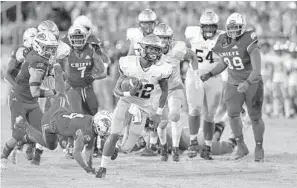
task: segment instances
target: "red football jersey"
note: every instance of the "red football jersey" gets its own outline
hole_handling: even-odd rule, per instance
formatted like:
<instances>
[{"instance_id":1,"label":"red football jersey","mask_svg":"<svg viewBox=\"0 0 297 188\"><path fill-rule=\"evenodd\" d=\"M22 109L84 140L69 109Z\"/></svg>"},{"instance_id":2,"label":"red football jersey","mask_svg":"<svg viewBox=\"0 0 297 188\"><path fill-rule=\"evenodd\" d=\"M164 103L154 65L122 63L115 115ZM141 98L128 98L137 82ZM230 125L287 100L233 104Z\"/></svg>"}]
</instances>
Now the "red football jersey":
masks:
<instances>
[{"instance_id":1,"label":"red football jersey","mask_svg":"<svg viewBox=\"0 0 297 188\"><path fill-rule=\"evenodd\" d=\"M19 73L16 78L17 86L13 88L14 91L19 94L20 100L27 102L35 102L39 99L37 98L32 97L30 89L29 81L30 77L29 68L30 67L41 70L44 72L44 77L47 73L48 75L49 66L48 59L38 55L35 51L31 51L25 58L25 61L22 66Z\"/></svg>"},{"instance_id":2,"label":"red football jersey","mask_svg":"<svg viewBox=\"0 0 297 188\"><path fill-rule=\"evenodd\" d=\"M252 66L250 57L250 53L253 49L258 47L257 43L258 39L255 33L251 31L246 31L241 37L236 40L232 40L232 39L228 37L226 33L221 35L220 36L216 44L213 49L213 52L220 56L223 60L228 66L228 83L238 85L247 79L252 71ZM261 77L259 74L259 80Z\"/></svg>"},{"instance_id":3,"label":"red football jersey","mask_svg":"<svg viewBox=\"0 0 297 188\"><path fill-rule=\"evenodd\" d=\"M93 66L94 68L93 55L94 49L88 45L86 45L83 50L82 52L75 52L72 48L68 57L68 66L69 64L68 71L69 69L68 78L68 83L73 87L84 87L88 86L84 79L87 76L89 76L93 74Z\"/></svg>"}]
</instances>

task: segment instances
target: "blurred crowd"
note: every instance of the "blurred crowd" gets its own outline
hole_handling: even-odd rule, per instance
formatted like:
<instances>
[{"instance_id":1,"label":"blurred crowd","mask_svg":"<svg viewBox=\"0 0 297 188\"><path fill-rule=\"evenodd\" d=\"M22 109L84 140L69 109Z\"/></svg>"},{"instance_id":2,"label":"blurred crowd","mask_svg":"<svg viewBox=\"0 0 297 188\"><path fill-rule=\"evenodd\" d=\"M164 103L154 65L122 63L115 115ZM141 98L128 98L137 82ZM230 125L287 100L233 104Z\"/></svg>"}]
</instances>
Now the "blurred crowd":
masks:
<instances>
[{"instance_id":1,"label":"blurred crowd","mask_svg":"<svg viewBox=\"0 0 297 188\"><path fill-rule=\"evenodd\" d=\"M58 26L61 32L65 33L70 26L72 21L79 15L83 14L88 16L92 19L94 27L92 33L100 38L102 42L102 46L111 59L112 63L108 69L109 77L107 83L113 86L117 78L118 74L117 69L118 59L127 54L129 45L126 41L126 29L132 27L138 27L137 18L138 14L145 8L150 8L157 13L159 22L164 22L170 25L173 29L175 33L175 39L180 40L185 40L184 31L187 26L198 25L200 15L207 9L213 9L220 17L220 29L224 30L224 26L227 16L236 11L245 14L249 30L255 30L260 40L261 49L263 53L263 72L265 79L265 84L266 94L265 99L266 103L264 108L267 115L275 117L282 116L291 117L297 112L296 108L297 100L294 96L297 92L296 86L297 78L295 78L297 64L296 57L297 51L296 47L297 37L297 2L244 2L240 1L218 2L213 1L197 2L188 2L184 1L176 2L124 2L84 2L72 1L58 2L34 2L21 2L21 22L17 16L17 11L15 7L10 8L5 12L1 13L1 45L9 50L1 50L2 57L12 49L14 45L20 43L22 34L25 29L32 26L35 27L42 21L48 19L54 21ZM182 75L185 76L189 62L182 62L181 67ZM1 68L1 75L5 70L5 66L9 61L2 61Z\"/></svg>"}]
</instances>

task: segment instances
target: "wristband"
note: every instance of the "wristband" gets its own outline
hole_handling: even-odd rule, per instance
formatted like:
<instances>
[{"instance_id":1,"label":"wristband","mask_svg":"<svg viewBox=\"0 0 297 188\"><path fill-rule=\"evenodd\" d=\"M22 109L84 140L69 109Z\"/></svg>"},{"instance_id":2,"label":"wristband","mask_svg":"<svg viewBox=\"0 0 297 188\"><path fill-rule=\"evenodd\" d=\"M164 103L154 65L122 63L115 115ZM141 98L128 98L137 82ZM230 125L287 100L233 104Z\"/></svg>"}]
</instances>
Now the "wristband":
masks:
<instances>
[{"instance_id":1,"label":"wristband","mask_svg":"<svg viewBox=\"0 0 297 188\"><path fill-rule=\"evenodd\" d=\"M130 92L128 90L127 92L123 92L123 96L126 97L131 96Z\"/></svg>"},{"instance_id":2,"label":"wristband","mask_svg":"<svg viewBox=\"0 0 297 188\"><path fill-rule=\"evenodd\" d=\"M39 97L42 98L46 97L45 96L45 90L41 89L40 88L40 93Z\"/></svg>"},{"instance_id":3,"label":"wristband","mask_svg":"<svg viewBox=\"0 0 297 188\"><path fill-rule=\"evenodd\" d=\"M211 78L213 75L213 74L214 73L210 72L208 73Z\"/></svg>"},{"instance_id":4,"label":"wristband","mask_svg":"<svg viewBox=\"0 0 297 188\"><path fill-rule=\"evenodd\" d=\"M164 108L158 108L156 112L157 115L162 115L163 109Z\"/></svg>"},{"instance_id":5,"label":"wristband","mask_svg":"<svg viewBox=\"0 0 297 188\"><path fill-rule=\"evenodd\" d=\"M251 82L248 80L245 81L250 85L251 85Z\"/></svg>"},{"instance_id":6,"label":"wristband","mask_svg":"<svg viewBox=\"0 0 297 188\"><path fill-rule=\"evenodd\" d=\"M52 90L55 96L57 93L55 89Z\"/></svg>"}]
</instances>

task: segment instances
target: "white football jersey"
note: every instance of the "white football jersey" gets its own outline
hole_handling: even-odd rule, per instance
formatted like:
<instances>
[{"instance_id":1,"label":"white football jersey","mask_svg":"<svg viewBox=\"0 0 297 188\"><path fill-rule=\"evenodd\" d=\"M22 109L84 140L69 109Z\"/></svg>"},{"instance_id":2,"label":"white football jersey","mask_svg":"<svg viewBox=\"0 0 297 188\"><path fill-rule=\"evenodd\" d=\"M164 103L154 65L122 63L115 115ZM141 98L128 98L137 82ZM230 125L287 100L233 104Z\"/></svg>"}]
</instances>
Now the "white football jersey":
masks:
<instances>
[{"instance_id":1,"label":"white football jersey","mask_svg":"<svg viewBox=\"0 0 297 188\"><path fill-rule=\"evenodd\" d=\"M204 40L201 29L199 26L188 26L185 31L185 35L186 37L189 41L191 45L191 50L197 55L199 64L198 71L201 75L208 72L214 68L219 61L218 60L218 59L213 57L214 53L213 55L212 49L215 45L219 36L225 32L218 29L213 39Z\"/></svg>"},{"instance_id":2,"label":"white football jersey","mask_svg":"<svg viewBox=\"0 0 297 188\"><path fill-rule=\"evenodd\" d=\"M150 100L151 96L151 92L159 85L158 81L164 78L168 78L172 73L172 66L166 63L159 64L157 65L153 65L149 68L146 70L143 69L140 64L140 56L126 56L120 58L119 63L120 69L122 73L126 76L130 77L134 77L138 79L142 82L142 87L139 91L135 96L123 97L122 98L126 101L130 103L133 103L140 107L140 109L141 109L149 113L151 109L151 104Z\"/></svg>"},{"instance_id":3,"label":"white football jersey","mask_svg":"<svg viewBox=\"0 0 297 188\"><path fill-rule=\"evenodd\" d=\"M174 88L177 86L182 85L182 82L180 72L180 63L181 61L184 57L187 52L187 48L185 43L181 41L174 41L170 50L167 54L163 54L159 62L161 63L165 62L171 65L173 69L172 74L168 82L168 84L169 90Z\"/></svg>"},{"instance_id":4,"label":"white football jersey","mask_svg":"<svg viewBox=\"0 0 297 188\"><path fill-rule=\"evenodd\" d=\"M127 31L127 40L129 40L134 47L135 55L140 55L140 45L137 43L141 41L144 36L143 33L140 28L128 28Z\"/></svg>"}]
</instances>

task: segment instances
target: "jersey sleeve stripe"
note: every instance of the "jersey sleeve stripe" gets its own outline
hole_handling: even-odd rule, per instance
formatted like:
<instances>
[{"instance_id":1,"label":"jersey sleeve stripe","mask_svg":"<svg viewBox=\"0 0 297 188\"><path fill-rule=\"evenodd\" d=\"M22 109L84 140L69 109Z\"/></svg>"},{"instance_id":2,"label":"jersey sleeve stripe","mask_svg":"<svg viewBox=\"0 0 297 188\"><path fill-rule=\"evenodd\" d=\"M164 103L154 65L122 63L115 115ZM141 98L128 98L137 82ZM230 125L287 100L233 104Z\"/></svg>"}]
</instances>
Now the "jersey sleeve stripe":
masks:
<instances>
[{"instance_id":1,"label":"jersey sleeve stripe","mask_svg":"<svg viewBox=\"0 0 297 188\"><path fill-rule=\"evenodd\" d=\"M255 40L250 44L248 45L247 50L248 52L249 50L249 48L256 42L258 42L258 38L257 40Z\"/></svg>"}]
</instances>

